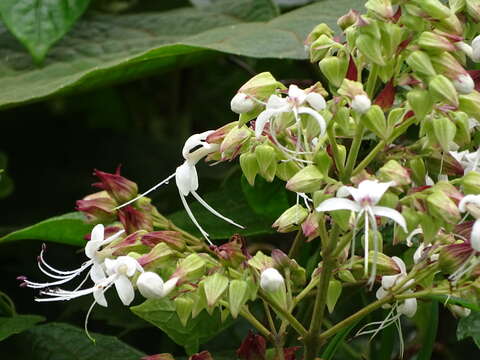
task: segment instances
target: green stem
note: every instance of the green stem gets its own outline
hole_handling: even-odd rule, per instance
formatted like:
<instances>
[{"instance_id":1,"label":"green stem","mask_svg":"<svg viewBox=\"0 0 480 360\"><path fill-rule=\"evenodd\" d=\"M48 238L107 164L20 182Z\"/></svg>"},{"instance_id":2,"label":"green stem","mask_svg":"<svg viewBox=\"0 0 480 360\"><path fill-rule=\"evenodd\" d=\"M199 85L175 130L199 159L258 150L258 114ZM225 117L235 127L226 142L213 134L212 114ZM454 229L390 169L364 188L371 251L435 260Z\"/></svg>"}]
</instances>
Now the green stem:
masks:
<instances>
[{"instance_id":1,"label":"green stem","mask_svg":"<svg viewBox=\"0 0 480 360\"><path fill-rule=\"evenodd\" d=\"M267 315L267 320L271 329L272 334L276 337L277 337L277 333L275 325L273 319L271 315L270 309L267 303L268 302L263 301L265 311L266 317Z\"/></svg>"},{"instance_id":2,"label":"green stem","mask_svg":"<svg viewBox=\"0 0 480 360\"><path fill-rule=\"evenodd\" d=\"M268 329L251 314L247 306L245 305L240 309L239 314L244 318L255 328L265 337L274 344L275 344L276 339ZM220 303L222 306L229 307L229 303L226 301L221 300Z\"/></svg>"},{"instance_id":3,"label":"green stem","mask_svg":"<svg viewBox=\"0 0 480 360\"><path fill-rule=\"evenodd\" d=\"M305 241L305 237L301 228L297 233L292 245L292 246L289 251L288 256L289 258L294 259L297 257L302 245Z\"/></svg>"},{"instance_id":4,"label":"green stem","mask_svg":"<svg viewBox=\"0 0 480 360\"><path fill-rule=\"evenodd\" d=\"M344 164L341 158L340 152L336 140L335 130L333 126L329 126L328 128L327 126L327 133L329 141L332 147L333 155L335 163L335 165L339 173L339 174L341 178L344 172Z\"/></svg>"}]
</instances>

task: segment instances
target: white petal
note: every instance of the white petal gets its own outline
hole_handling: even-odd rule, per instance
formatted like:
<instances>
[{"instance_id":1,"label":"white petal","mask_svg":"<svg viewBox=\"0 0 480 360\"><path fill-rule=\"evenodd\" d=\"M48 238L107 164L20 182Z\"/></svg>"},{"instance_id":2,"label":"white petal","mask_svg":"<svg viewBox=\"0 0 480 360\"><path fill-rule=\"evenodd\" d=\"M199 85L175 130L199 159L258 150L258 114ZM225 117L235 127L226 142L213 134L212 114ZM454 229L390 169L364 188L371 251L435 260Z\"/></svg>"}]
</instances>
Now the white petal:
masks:
<instances>
[{"instance_id":1,"label":"white petal","mask_svg":"<svg viewBox=\"0 0 480 360\"><path fill-rule=\"evenodd\" d=\"M310 92L306 97L306 100L311 107L318 111L324 110L326 107L326 102L323 96L320 94L314 92Z\"/></svg>"},{"instance_id":2,"label":"white petal","mask_svg":"<svg viewBox=\"0 0 480 360\"><path fill-rule=\"evenodd\" d=\"M198 134L194 134L192 135L186 140L182 150L182 154L185 159L187 159L191 154L192 149L193 149L199 146L205 146L207 142L205 142L207 137L214 132L213 130L209 130Z\"/></svg>"},{"instance_id":3,"label":"white petal","mask_svg":"<svg viewBox=\"0 0 480 360\"><path fill-rule=\"evenodd\" d=\"M407 233L408 232L405 219L404 218L398 211L387 207L379 206L375 206L371 208L373 212L376 216L386 217L392 220L401 226L403 230Z\"/></svg>"},{"instance_id":4,"label":"white petal","mask_svg":"<svg viewBox=\"0 0 480 360\"><path fill-rule=\"evenodd\" d=\"M274 292L280 289L284 284L284 278L277 269L271 267L266 269L261 272L260 281L260 287L264 290L268 292Z\"/></svg>"},{"instance_id":5,"label":"white petal","mask_svg":"<svg viewBox=\"0 0 480 360\"><path fill-rule=\"evenodd\" d=\"M101 224L97 224L92 230L90 239L85 246L85 253L88 258L92 259L101 246L104 239L104 226Z\"/></svg>"},{"instance_id":6,"label":"white petal","mask_svg":"<svg viewBox=\"0 0 480 360\"><path fill-rule=\"evenodd\" d=\"M417 300L414 298L408 298L410 299L406 299L403 303L398 306L398 312L405 315L410 318L414 316L417 310Z\"/></svg>"},{"instance_id":7,"label":"white petal","mask_svg":"<svg viewBox=\"0 0 480 360\"><path fill-rule=\"evenodd\" d=\"M401 258L394 256L393 255L392 259L396 264L400 270L401 275L402 274L406 274L406 266L404 262Z\"/></svg>"},{"instance_id":8,"label":"white petal","mask_svg":"<svg viewBox=\"0 0 480 360\"><path fill-rule=\"evenodd\" d=\"M104 239L104 225L100 224L98 224L92 229L91 236L91 241L103 241Z\"/></svg>"},{"instance_id":9,"label":"white petal","mask_svg":"<svg viewBox=\"0 0 480 360\"><path fill-rule=\"evenodd\" d=\"M396 281L399 276L399 274L395 275L382 276L382 281L381 279L383 289L389 289L394 286L394 285Z\"/></svg>"},{"instance_id":10,"label":"white petal","mask_svg":"<svg viewBox=\"0 0 480 360\"><path fill-rule=\"evenodd\" d=\"M423 230L420 228L416 228L407 236L406 241L408 247L411 247L413 245L412 240L414 236L418 235L423 233Z\"/></svg>"},{"instance_id":11,"label":"white petal","mask_svg":"<svg viewBox=\"0 0 480 360\"><path fill-rule=\"evenodd\" d=\"M279 96L275 95L271 95L267 101L266 110L271 111L273 111L273 113L276 113L276 111L284 112L289 111L290 106L287 100Z\"/></svg>"},{"instance_id":12,"label":"white petal","mask_svg":"<svg viewBox=\"0 0 480 360\"><path fill-rule=\"evenodd\" d=\"M296 85L293 84L289 86L288 95L288 97L297 102L297 104L302 104L305 100L306 96L307 96L305 91L301 89Z\"/></svg>"},{"instance_id":13,"label":"white petal","mask_svg":"<svg viewBox=\"0 0 480 360\"><path fill-rule=\"evenodd\" d=\"M179 279L179 277L173 277L164 283L162 296L166 296L170 294L172 290L176 287Z\"/></svg>"},{"instance_id":14,"label":"white petal","mask_svg":"<svg viewBox=\"0 0 480 360\"><path fill-rule=\"evenodd\" d=\"M311 116L316 120L319 125L320 129L320 136L321 136L325 133L326 129L326 123L322 115L320 114L316 111L310 108L306 107L300 107L298 110L298 114L307 114Z\"/></svg>"},{"instance_id":15,"label":"white petal","mask_svg":"<svg viewBox=\"0 0 480 360\"><path fill-rule=\"evenodd\" d=\"M389 294L388 293L383 287L384 286L380 286L377 290L376 293L376 297L377 299L381 299L385 297L385 296Z\"/></svg>"},{"instance_id":16,"label":"white petal","mask_svg":"<svg viewBox=\"0 0 480 360\"><path fill-rule=\"evenodd\" d=\"M195 166L191 165L188 161L186 161L176 169L175 176L176 185L180 192L183 196L187 196L192 190L196 190L198 187L198 177Z\"/></svg>"},{"instance_id":17,"label":"white petal","mask_svg":"<svg viewBox=\"0 0 480 360\"><path fill-rule=\"evenodd\" d=\"M255 134L256 138L259 138L264 130L265 127L267 122L269 121L271 117L275 115L276 113L275 111L266 109L267 110L265 110L259 114L255 122Z\"/></svg>"},{"instance_id":18,"label":"white petal","mask_svg":"<svg viewBox=\"0 0 480 360\"><path fill-rule=\"evenodd\" d=\"M242 93L237 93L232 99L230 104L231 108L232 111L239 114L246 113L252 111L255 107L255 102L249 97L246 94Z\"/></svg>"},{"instance_id":19,"label":"white petal","mask_svg":"<svg viewBox=\"0 0 480 360\"><path fill-rule=\"evenodd\" d=\"M120 275L119 275L115 281L114 284L119 297L124 305L128 306L134 299L135 294L133 286L130 281L126 276Z\"/></svg>"},{"instance_id":20,"label":"white petal","mask_svg":"<svg viewBox=\"0 0 480 360\"><path fill-rule=\"evenodd\" d=\"M361 210L361 208L358 204L351 200L342 198L332 198L324 201L316 208L317 213L318 212L328 211L343 210L349 210L357 212Z\"/></svg>"},{"instance_id":21,"label":"white petal","mask_svg":"<svg viewBox=\"0 0 480 360\"><path fill-rule=\"evenodd\" d=\"M361 198L371 198L371 204L374 205L380 200L389 187L393 186L395 184L392 182L379 182L376 180L364 180L358 185L358 189L361 194Z\"/></svg>"},{"instance_id":22,"label":"white petal","mask_svg":"<svg viewBox=\"0 0 480 360\"><path fill-rule=\"evenodd\" d=\"M164 287L164 282L162 278L156 273L147 271L141 274L138 279L136 284L138 289L143 296L148 299L161 298L163 297Z\"/></svg>"},{"instance_id":23,"label":"white petal","mask_svg":"<svg viewBox=\"0 0 480 360\"><path fill-rule=\"evenodd\" d=\"M107 275L113 275L116 271L116 265L117 263L115 258L115 260L113 259L106 258L103 263L105 267Z\"/></svg>"},{"instance_id":24,"label":"white petal","mask_svg":"<svg viewBox=\"0 0 480 360\"><path fill-rule=\"evenodd\" d=\"M420 262L423 256L423 252L425 247L423 241L416 250L413 256L414 263L417 264Z\"/></svg>"},{"instance_id":25,"label":"white petal","mask_svg":"<svg viewBox=\"0 0 480 360\"><path fill-rule=\"evenodd\" d=\"M361 114L365 113L370 109L371 105L371 100L365 95L357 95L353 98L351 106L353 110Z\"/></svg>"},{"instance_id":26,"label":"white petal","mask_svg":"<svg viewBox=\"0 0 480 360\"><path fill-rule=\"evenodd\" d=\"M102 267L99 263L95 262L94 262L91 268L89 273L92 280L96 284L106 279L105 273Z\"/></svg>"},{"instance_id":27,"label":"white petal","mask_svg":"<svg viewBox=\"0 0 480 360\"><path fill-rule=\"evenodd\" d=\"M475 251L480 252L480 219L477 219L474 224L472 228L471 237L471 246Z\"/></svg>"},{"instance_id":28,"label":"white petal","mask_svg":"<svg viewBox=\"0 0 480 360\"><path fill-rule=\"evenodd\" d=\"M102 306L107 307L108 305L104 294L104 290L103 288L99 288L93 291L93 295L95 299L96 303L97 303Z\"/></svg>"},{"instance_id":29,"label":"white petal","mask_svg":"<svg viewBox=\"0 0 480 360\"><path fill-rule=\"evenodd\" d=\"M478 206L480 206L480 195L471 195L471 194L464 197L463 197L458 206L460 211L463 212L467 211L466 206L468 203L472 203Z\"/></svg>"},{"instance_id":30,"label":"white petal","mask_svg":"<svg viewBox=\"0 0 480 360\"><path fill-rule=\"evenodd\" d=\"M471 59L475 62L480 62L480 36L476 36L472 42L472 54Z\"/></svg>"}]
</instances>

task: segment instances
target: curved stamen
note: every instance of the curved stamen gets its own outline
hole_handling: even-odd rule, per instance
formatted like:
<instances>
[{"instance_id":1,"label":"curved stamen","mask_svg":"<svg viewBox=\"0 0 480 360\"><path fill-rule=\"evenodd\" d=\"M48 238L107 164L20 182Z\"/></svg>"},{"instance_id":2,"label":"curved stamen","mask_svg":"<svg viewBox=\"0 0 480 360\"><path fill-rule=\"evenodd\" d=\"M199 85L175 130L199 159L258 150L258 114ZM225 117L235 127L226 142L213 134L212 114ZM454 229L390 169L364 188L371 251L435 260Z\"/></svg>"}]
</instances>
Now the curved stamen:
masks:
<instances>
[{"instance_id":1,"label":"curved stamen","mask_svg":"<svg viewBox=\"0 0 480 360\"><path fill-rule=\"evenodd\" d=\"M209 238L209 234L203 229L196 219L191 210L185 198L179 190L180 197L183 205L188 215L192 221L210 245L213 245Z\"/></svg>"},{"instance_id":2,"label":"curved stamen","mask_svg":"<svg viewBox=\"0 0 480 360\"><path fill-rule=\"evenodd\" d=\"M191 193L199 203L203 206L210 212L216 216L229 223L242 229L245 229L245 227L241 225L238 224L232 220L224 216L214 209L200 197L196 191L192 190Z\"/></svg>"}]
</instances>

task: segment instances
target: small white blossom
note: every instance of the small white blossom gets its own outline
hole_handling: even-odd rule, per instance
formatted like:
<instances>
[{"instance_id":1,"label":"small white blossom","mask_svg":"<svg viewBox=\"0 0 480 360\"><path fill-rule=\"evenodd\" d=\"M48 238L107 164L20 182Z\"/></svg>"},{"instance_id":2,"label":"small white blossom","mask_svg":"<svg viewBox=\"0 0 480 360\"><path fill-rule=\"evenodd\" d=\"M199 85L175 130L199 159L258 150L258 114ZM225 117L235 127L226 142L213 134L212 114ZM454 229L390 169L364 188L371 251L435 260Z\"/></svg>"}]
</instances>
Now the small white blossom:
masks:
<instances>
[{"instance_id":1,"label":"small white blossom","mask_svg":"<svg viewBox=\"0 0 480 360\"><path fill-rule=\"evenodd\" d=\"M459 94L469 94L474 90L475 86L475 84L471 76L467 73L466 74L462 74L457 77L457 78L453 80L453 83L455 87Z\"/></svg>"},{"instance_id":2,"label":"small white blossom","mask_svg":"<svg viewBox=\"0 0 480 360\"><path fill-rule=\"evenodd\" d=\"M178 277L175 277L165 282L163 280L157 273L146 271L141 274L137 280L136 284L138 289L143 296L148 299L159 299L164 297L168 295L173 289L176 285L178 281Z\"/></svg>"},{"instance_id":3,"label":"small white blossom","mask_svg":"<svg viewBox=\"0 0 480 360\"><path fill-rule=\"evenodd\" d=\"M260 287L264 290L270 292L274 292L280 289L284 284L284 279L280 272L274 268L269 267L271 268L267 268L261 272L260 281Z\"/></svg>"},{"instance_id":4,"label":"small white blossom","mask_svg":"<svg viewBox=\"0 0 480 360\"><path fill-rule=\"evenodd\" d=\"M371 105L371 100L366 95L362 94L361 95L357 95L353 98L351 106L353 110L361 114L365 113L370 109Z\"/></svg>"},{"instance_id":5,"label":"small white blossom","mask_svg":"<svg viewBox=\"0 0 480 360\"><path fill-rule=\"evenodd\" d=\"M466 150L461 152L454 151L450 151L450 155L461 164L464 169L464 175L472 171L480 172L480 148L474 152L470 152Z\"/></svg>"},{"instance_id":6,"label":"small white blossom","mask_svg":"<svg viewBox=\"0 0 480 360\"><path fill-rule=\"evenodd\" d=\"M247 95L239 92L232 99L230 105L232 111L238 114L241 114L246 113L252 111L255 107L256 103Z\"/></svg>"}]
</instances>

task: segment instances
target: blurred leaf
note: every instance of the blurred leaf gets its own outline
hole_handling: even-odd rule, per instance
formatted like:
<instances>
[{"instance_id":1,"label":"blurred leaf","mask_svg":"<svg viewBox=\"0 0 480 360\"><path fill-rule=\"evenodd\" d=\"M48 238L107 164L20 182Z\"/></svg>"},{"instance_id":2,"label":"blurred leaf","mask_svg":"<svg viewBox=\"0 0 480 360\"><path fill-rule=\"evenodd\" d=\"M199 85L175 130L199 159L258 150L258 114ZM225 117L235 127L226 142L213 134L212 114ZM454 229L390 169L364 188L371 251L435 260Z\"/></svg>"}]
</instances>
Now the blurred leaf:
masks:
<instances>
[{"instance_id":1,"label":"blurred leaf","mask_svg":"<svg viewBox=\"0 0 480 360\"><path fill-rule=\"evenodd\" d=\"M0 317L0 341L5 339L12 335L20 333L32 327L39 322L46 320L44 317L36 315L16 315L12 317Z\"/></svg>"},{"instance_id":2,"label":"blurred leaf","mask_svg":"<svg viewBox=\"0 0 480 360\"><path fill-rule=\"evenodd\" d=\"M241 187L241 176L237 173L228 180L225 185L216 192L203 196L206 202L219 212L245 227L245 229L241 229L223 221L210 213L197 202L191 202L191 197L189 204L195 217L199 220L200 224L210 235L212 239L226 239L236 233L246 236L269 234L274 232L271 227L277 216L267 216L256 214L254 210L250 207ZM173 214L169 217L175 224L181 228L199 236L201 235L197 228L193 224L185 211L182 210Z\"/></svg>"},{"instance_id":3,"label":"blurred leaf","mask_svg":"<svg viewBox=\"0 0 480 360\"><path fill-rule=\"evenodd\" d=\"M184 346L188 354L192 354L198 352L199 345L207 341L230 326L233 322L230 317L226 322L222 323L220 317L220 312L217 308L210 316L206 311L202 311L198 316L193 319L189 319L185 328L181 323L175 311L175 307L174 303L167 299L159 300L146 300L143 304L136 306L130 308L136 315L158 327L170 337L174 341L178 344Z\"/></svg>"},{"instance_id":4,"label":"blurred leaf","mask_svg":"<svg viewBox=\"0 0 480 360\"><path fill-rule=\"evenodd\" d=\"M287 192L285 188L285 183L277 178L271 183L268 182L260 177L257 178L253 187L249 184L245 176L242 176L241 181L242 190L249 205L254 212L260 215L268 216L277 219L289 206Z\"/></svg>"},{"instance_id":5,"label":"blurred leaf","mask_svg":"<svg viewBox=\"0 0 480 360\"><path fill-rule=\"evenodd\" d=\"M457 331L457 339L462 340L469 337L472 337L476 345L480 348L480 312L473 312L467 317L463 318L458 322Z\"/></svg>"},{"instance_id":6,"label":"blurred leaf","mask_svg":"<svg viewBox=\"0 0 480 360\"><path fill-rule=\"evenodd\" d=\"M321 358L325 360L329 360L332 359L342 343L344 342L349 333L353 330L360 320L359 318L359 320L353 323L339 332L331 339L330 339L326 348L323 353L322 352Z\"/></svg>"},{"instance_id":7,"label":"blurred leaf","mask_svg":"<svg viewBox=\"0 0 480 360\"><path fill-rule=\"evenodd\" d=\"M56 42L61 39L74 24L87 8L90 0L76 0L72 1L62 0L2 0L0 3L0 14L4 23L15 36L29 51L34 59L38 62L42 61L50 47Z\"/></svg>"},{"instance_id":8,"label":"blurred leaf","mask_svg":"<svg viewBox=\"0 0 480 360\"><path fill-rule=\"evenodd\" d=\"M30 239L55 242L78 246L84 246L86 240L82 237L91 231L92 225L85 223L84 215L79 212L73 212L45 220L33 225L6 235L0 239L0 242L8 242L18 240L25 240Z\"/></svg>"},{"instance_id":9,"label":"blurred leaf","mask_svg":"<svg viewBox=\"0 0 480 360\"><path fill-rule=\"evenodd\" d=\"M421 336L421 349L418 355L417 360L426 360L431 359L431 357L437 334L438 326L438 319L439 315L438 302L436 301L432 301L422 308L425 313L424 318L427 326L424 327L425 330Z\"/></svg>"},{"instance_id":10,"label":"blurred leaf","mask_svg":"<svg viewBox=\"0 0 480 360\"><path fill-rule=\"evenodd\" d=\"M37 326L22 334L22 341L25 345L24 351L29 351L28 360L96 360L100 359L117 360L139 360L144 354L114 337L91 333L96 342L93 342L87 337L84 330L68 324L60 323L51 323L43 325Z\"/></svg>"},{"instance_id":11,"label":"blurred leaf","mask_svg":"<svg viewBox=\"0 0 480 360\"><path fill-rule=\"evenodd\" d=\"M237 2L232 2L241 13L236 16L230 11L220 8L220 13L213 7L197 9L193 8L178 9L166 12L123 15L95 15L83 18L59 44L52 48L41 68L33 65L29 57L4 28L0 28L0 77L2 84L0 91L0 109L40 100L56 95L70 93L150 75L170 67L190 64L209 50L250 57L302 59L306 58L303 41L314 26L323 21L334 27L338 16L344 14L349 7L360 8L364 3L360 0L327 0L287 13L267 22L251 22L256 11L246 11L243 7L258 7L267 0L242 0L243 8Z\"/></svg>"}]
</instances>

